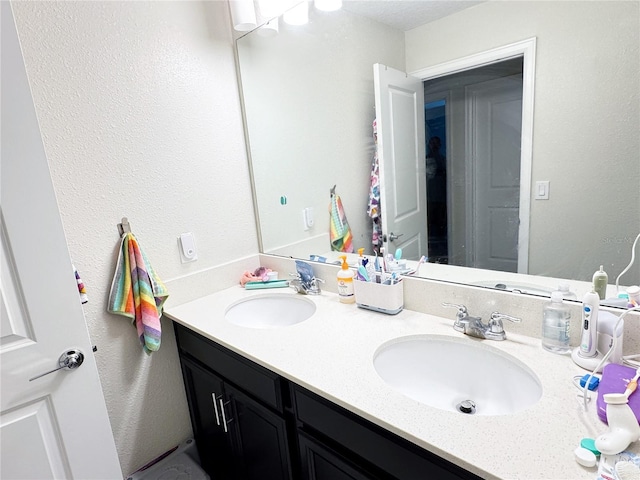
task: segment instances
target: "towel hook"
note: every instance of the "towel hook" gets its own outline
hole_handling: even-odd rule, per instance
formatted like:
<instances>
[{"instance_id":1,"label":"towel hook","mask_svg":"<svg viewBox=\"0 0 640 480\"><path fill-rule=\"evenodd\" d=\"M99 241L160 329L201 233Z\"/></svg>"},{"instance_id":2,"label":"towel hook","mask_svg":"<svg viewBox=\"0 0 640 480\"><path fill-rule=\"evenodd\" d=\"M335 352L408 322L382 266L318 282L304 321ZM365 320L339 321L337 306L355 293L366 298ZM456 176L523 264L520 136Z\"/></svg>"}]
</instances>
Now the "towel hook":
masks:
<instances>
[{"instance_id":1,"label":"towel hook","mask_svg":"<svg viewBox=\"0 0 640 480\"><path fill-rule=\"evenodd\" d=\"M122 236L127 233L131 233L131 227L127 217L123 217L121 223L117 224L117 226L120 236Z\"/></svg>"}]
</instances>

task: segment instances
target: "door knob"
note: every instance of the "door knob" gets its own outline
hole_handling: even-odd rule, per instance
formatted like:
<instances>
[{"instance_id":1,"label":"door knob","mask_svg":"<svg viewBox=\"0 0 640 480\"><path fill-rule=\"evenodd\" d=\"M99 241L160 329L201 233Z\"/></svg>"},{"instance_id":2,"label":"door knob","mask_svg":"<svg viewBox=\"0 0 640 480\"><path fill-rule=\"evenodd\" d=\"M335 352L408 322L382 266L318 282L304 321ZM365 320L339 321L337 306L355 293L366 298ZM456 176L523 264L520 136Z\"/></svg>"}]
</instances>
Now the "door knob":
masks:
<instances>
[{"instance_id":1,"label":"door knob","mask_svg":"<svg viewBox=\"0 0 640 480\"><path fill-rule=\"evenodd\" d=\"M37 379L49 374L63 369L72 370L76 369L81 366L84 360L84 354L79 350L68 350L62 354L59 358L58 363L58 367L49 371L31 378L28 380L31 381Z\"/></svg>"},{"instance_id":2,"label":"door knob","mask_svg":"<svg viewBox=\"0 0 640 480\"><path fill-rule=\"evenodd\" d=\"M392 232L389 235L389 241L392 242L396 240L404 234L397 234L397 235Z\"/></svg>"}]
</instances>

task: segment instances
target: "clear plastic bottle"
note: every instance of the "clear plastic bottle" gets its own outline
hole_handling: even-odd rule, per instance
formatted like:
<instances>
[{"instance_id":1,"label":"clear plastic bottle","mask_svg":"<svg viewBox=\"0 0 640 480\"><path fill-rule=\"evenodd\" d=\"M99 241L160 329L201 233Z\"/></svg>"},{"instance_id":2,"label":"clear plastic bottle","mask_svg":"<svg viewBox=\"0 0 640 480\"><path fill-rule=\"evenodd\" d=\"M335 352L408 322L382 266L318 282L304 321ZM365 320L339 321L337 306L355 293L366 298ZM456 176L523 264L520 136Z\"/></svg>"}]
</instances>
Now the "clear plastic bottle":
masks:
<instances>
[{"instance_id":1,"label":"clear plastic bottle","mask_svg":"<svg viewBox=\"0 0 640 480\"><path fill-rule=\"evenodd\" d=\"M562 292L563 298L563 299L568 300L577 300L577 295L573 292L570 291L570 287L568 283L563 283L558 286L558 291Z\"/></svg>"},{"instance_id":2,"label":"clear plastic bottle","mask_svg":"<svg viewBox=\"0 0 640 480\"><path fill-rule=\"evenodd\" d=\"M551 301L545 305L543 311L542 334L542 347L546 350L554 353L565 354L571 352L570 343L570 309L563 302L563 294L559 291L554 291L551 295Z\"/></svg>"}]
</instances>

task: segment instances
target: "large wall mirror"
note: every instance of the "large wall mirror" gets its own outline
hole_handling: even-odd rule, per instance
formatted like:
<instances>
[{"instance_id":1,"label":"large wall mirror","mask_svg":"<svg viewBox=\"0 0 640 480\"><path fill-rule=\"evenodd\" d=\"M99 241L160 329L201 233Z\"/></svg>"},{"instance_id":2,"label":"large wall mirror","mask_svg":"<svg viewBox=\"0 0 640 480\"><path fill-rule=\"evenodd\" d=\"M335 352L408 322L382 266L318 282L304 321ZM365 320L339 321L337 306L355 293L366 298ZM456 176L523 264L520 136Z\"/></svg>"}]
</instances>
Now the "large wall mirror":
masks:
<instances>
[{"instance_id":1,"label":"large wall mirror","mask_svg":"<svg viewBox=\"0 0 640 480\"><path fill-rule=\"evenodd\" d=\"M595 271L603 264L611 284L629 263L633 243L640 230L640 1L522 1L450 2L466 8L420 26L394 24L394 7L406 17L419 18L422 10L447 3L434 1L345 1L341 11L321 12L310 7L308 25L290 26L281 21L277 35L262 35L259 28L236 40L262 252L306 259L315 254L333 260L330 243L330 190L335 186L353 235L353 246L371 254L373 222L368 213L372 164L376 147L372 126L376 115L374 63L412 74L445 71L447 66L532 39L535 46L524 60L524 77L533 72L528 84L530 100L520 144L512 150L529 152L529 161L519 204L528 208L526 236L516 238L520 246L526 241L526 261L515 267L479 268L463 256L420 266L419 276L487 287L517 285L529 293L544 293L566 279L580 297ZM456 198L473 198L468 178L449 175L446 197L450 229ZM454 162L457 154L470 163L468 152L445 141L446 162ZM621 285L640 285L639 261L620 280ZM465 250L465 234L447 239L451 252ZM425 158L415 166L414 177L430 175ZM436 111L442 104L428 92L423 101ZM537 199L539 181L548 186L548 199ZM370 8L385 10L379 19L368 13ZM433 244L427 254L437 262ZM444 73L432 73L437 85ZM496 57L485 61L486 65L497 63Z\"/></svg>"}]
</instances>

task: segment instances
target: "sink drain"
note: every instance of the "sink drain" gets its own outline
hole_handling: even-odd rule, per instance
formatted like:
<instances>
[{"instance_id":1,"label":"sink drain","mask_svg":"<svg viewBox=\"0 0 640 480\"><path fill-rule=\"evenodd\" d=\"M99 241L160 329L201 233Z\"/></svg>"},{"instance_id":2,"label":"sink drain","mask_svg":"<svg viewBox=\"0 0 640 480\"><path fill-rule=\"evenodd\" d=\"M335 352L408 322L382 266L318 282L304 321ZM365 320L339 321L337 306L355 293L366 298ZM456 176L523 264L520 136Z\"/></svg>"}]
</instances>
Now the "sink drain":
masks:
<instances>
[{"instance_id":1,"label":"sink drain","mask_svg":"<svg viewBox=\"0 0 640 480\"><path fill-rule=\"evenodd\" d=\"M465 400L456 405L456 409L462 413L469 414L474 414L476 411L476 404L471 400Z\"/></svg>"}]
</instances>

